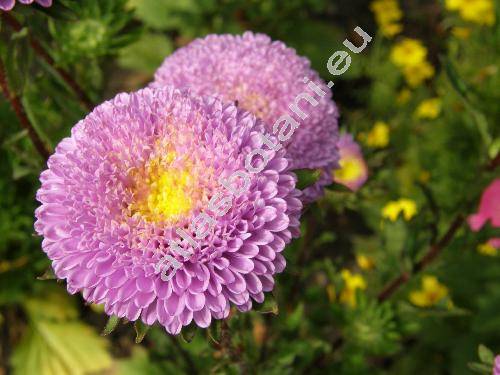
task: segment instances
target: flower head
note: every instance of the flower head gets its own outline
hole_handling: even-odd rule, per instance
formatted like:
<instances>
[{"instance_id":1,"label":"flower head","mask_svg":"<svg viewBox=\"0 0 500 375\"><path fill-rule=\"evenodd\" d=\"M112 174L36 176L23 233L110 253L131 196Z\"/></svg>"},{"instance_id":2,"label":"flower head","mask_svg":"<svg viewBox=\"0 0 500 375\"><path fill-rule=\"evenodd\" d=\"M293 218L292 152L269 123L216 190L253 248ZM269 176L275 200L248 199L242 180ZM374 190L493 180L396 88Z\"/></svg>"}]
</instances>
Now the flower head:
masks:
<instances>
[{"instance_id":1,"label":"flower head","mask_svg":"<svg viewBox=\"0 0 500 375\"><path fill-rule=\"evenodd\" d=\"M338 144L340 155L340 160L339 162L340 168L333 170L333 177L334 181L345 186L354 191L358 190L366 181L368 177L368 169L366 164L360 147L353 139L352 135L348 134L342 134Z\"/></svg>"},{"instance_id":2,"label":"flower head","mask_svg":"<svg viewBox=\"0 0 500 375\"><path fill-rule=\"evenodd\" d=\"M394 45L391 52L390 59L402 72L409 86L413 87L417 87L424 81L434 75L434 68L427 60L427 49L420 40L409 38L404 38Z\"/></svg>"},{"instance_id":3,"label":"flower head","mask_svg":"<svg viewBox=\"0 0 500 375\"><path fill-rule=\"evenodd\" d=\"M492 26L495 22L495 5L493 0L446 0L446 8L451 11L458 11L460 15L464 20L483 25Z\"/></svg>"},{"instance_id":4,"label":"flower head","mask_svg":"<svg viewBox=\"0 0 500 375\"><path fill-rule=\"evenodd\" d=\"M9 11L13 9L15 5L16 1L17 0L0 0L0 9L4 11ZM19 0L20 3L27 4L32 4L34 1L44 7L50 7L52 4L52 0Z\"/></svg>"},{"instance_id":5,"label":"flower head","mask_svg":"<svg viewBox=\"0 0 500 375\"><path fill-rule=\"evenodd\" d=\"M400 214L402 213L405 220L409 221L416 215L417 211L417 204L412 200L403 198L396 201L392 201L386 204L382 210L382 217L383 217L392 221L396 221Z\"/></svg>"},{"instance_id":6,"label":"flower head","mask_svg":"<svg viewBox=\"0 0 500 375\"><path fill-rule=\"evenodd\" d=\"M373 127L370 131L366 136L366 145L376 148L382 148L386 147L389 143L390 136L389 138L390 129L388 124L382 121L377 121Z\"/></svg>"},{"instance_id":7,"label":"flower head","mask_svg":"<svg viewBox=\"0 0 500 375\"><path fill-rule=\"evenodd\" d=\"M495 228L500 228L500 178L493 181L483 192L480 202L478 212L468 217L468 223L472 231L478 231L489 221L491 226ZM493 238L488 242L496 248L500 248L500 238Z\"/></svg>"},{"instance_id":8,"label":"flower head","mask_svg":"<svg viewBox=\"0 0 500 375\"><path fill-rule=\"evenodd\" d=\"M291 160L291 169L324 169L325 173L319 184L328 184L332 182L329 171L337 166L339 157L337 149L338 133L337 123L338 111L331 98L331 91L315 71L311 69L309 61L281 42L272 40L266 35L247 32L242 35L210 35L202 39L198 39L167 57L155 74L154 88L171 83L177 87L188 87L196 93L204 95L217 95L228 101L236 101L238 106L253 113L264 121L268 131L278 136L287 150L287 157ZM288 115L289 126L282 126Z\"/></svg>"},{"instance_id":9,"label":"flower head","mask_svg":"<svg viewBox=\"0 0 500 375\"><path fill-rule=\"evenodd\" d=\"M415 116L420 119L434 119L438 117L441 111L442 102L440 98L430 98L432 99L427 99L421 102L417 108L415 112Z\"/></svg>"},{"instance_id":10,"label":"flower head","mask_svg":"<svg viewBox=\"0 0 500 375\"><path fill-rule=\"evenodd\" d=\"M121 94L99 106L72 129L71 137L61 140L40 178L42 183L36 197L42 204L36 211L35 230L44 237L42 245L58 278L65 279L69 293L81 292L86 302L104 304L105 312L134 321L138 319L149 325L157 321L174 335L193 320L199 327L207 327L213 318L227 318L231 302L243 312L252 308L252 300L262 303L265 291L273 290L274 274L285 269L285 260L281 252L292 237L298 235L298 221L301 205L295 185L296 177L288 172L283 150L268 153L268 162L260 172L243 174L246 156L260 145L259 132L264 130L263 124L251 114L212 98L199 98L189 93L168 87L160 90L145 89L131 94ZM158 270L167 258L176 272L164 279L164 269Z\"/></svg>"},{"instance_id":11,"label":"flower head","mask_svg":"<svg viewBox=\"0 0 500 375\"><path fill-rule=\"evenodd\" d=\"M400 22L403 15L398 3L396 0L375 0L370 4L370 8L375 15L375 19L381 31L382 35L388 37L392 37L398 34L402 31L403 27Z\"/></svg>"},{"instance_id":12,"label":"flower head","mask_svg":"<svg viewBox=\"0 0 500 375\"><path fill-rule=\"evenodd\" d=\"M366 255L362 254L357 254L356 257L356 262L359 267L363 270L369 270L375 267L375 265L374 260L370 257Z\"/></svg>"},{"instance_id":13,"label":"flower head","mask_svg":"<svg viewBox=\"0 0 500 375\"><path fill-rule=\"evenodd\" d=\"M500 375L500 355L497 355L495 358L493 371L493 375Z\"/></svg>"},{"instance_id":14,"label":"flower head","mask_svg":"<svg viewBox=\"0 0 500 375\"><path fill-rule=\"evenodd\" d=\"M477 250L480 254L487 256L497 256L499 252L499 249L493 246L493 244L489 242L485 243L478 245Z\"/></svg>"},{"instance_id":15,"label":"flower head","mask_svg":"<svg viewBox=\"0 0 500 375\"><path fill-rule=\"evenodd\" d=\"M421 289L411 292L409 298L412 303L417 306L422 307L430 307L435 305L441 301L448 296L449 292L447 287L440 283L435 276L426 275L422 279L422 285Z\"/></svg>"},{"instance_id":16,"label":"flower head","mask_svg":"<svg viewBox=\"0 0 500 375\"><path fill-rule=\"evenodd\" d=\"M341 275L344 282L344 287L340 295L340 302L345 303L352 307L356 307L356 290L365 290L367 286L365 281L362 275L358 274L352 274L348 269L344 269L341 271Z\"/></svg>"}]
</instances>

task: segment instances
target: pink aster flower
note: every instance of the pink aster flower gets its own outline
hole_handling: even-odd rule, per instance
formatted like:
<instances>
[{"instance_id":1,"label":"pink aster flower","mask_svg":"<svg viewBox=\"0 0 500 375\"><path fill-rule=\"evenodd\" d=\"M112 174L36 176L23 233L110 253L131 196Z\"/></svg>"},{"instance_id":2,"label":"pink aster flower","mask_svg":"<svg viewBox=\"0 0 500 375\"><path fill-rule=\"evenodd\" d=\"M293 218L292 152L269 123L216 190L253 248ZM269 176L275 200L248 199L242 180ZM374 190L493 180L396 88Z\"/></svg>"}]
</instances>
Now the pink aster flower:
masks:
<instances>
[{"instance_id":1,"label":"pink aster flower","mask_svg":"<svg viewBox=\"0 0 500 375\"><path fill-rule=\"evenodd\" d=\"M497 355L495 358L493 371L493 375L500 375L500 355Z\"/></svg>"},{"instance_id":2,"label":"pink aster flower","mask_svg":"<svg viewBox=\"0 0 500 375\"><path fill-rule=\"evenodd\" d=\"M299 235L300 193L295 189L296 177L287 171L288 163L283 150L268 153L269 161L262 171L248 175L248 180L232 178L244 169L246 156L260 145L259 132L264 130L262 122L247 112L213 98L198 98L190 93L167 87L159 90L146 89L130 94L121 94L99 106L72 129L71 136L62 140L48 162L48 169L42 172L37 198L42 204L36 211L35 229L43 238L42 247L51 260L56 277L66 280L69 293L82 292L85 301L104 305L105 312L134 321L138 319L149 325L159 322L172 334L178 334L182 327L194 321L199 327L207 327L213 320L228 317L231 302L242 312L251 309L252 301L263 302L265 292L274 289L274 274L284 270L285 260L281 253L291 238ZM181 265L167 282L156 268L168 254ZM193 255L184 258L173 243ZM204 214L204 225L192 221ZM181 238L179 232L190 236Z\"/></svg>"},{"instance_id":3,"label":"pink aster flower","mask_svg":"<svg viewBox=\"0 0 500 375\"><path fill-rule=\"evenodd\" d=\"M358 190L366 181L368 177L368 169L363 156L361 148L358 143L355 142L351 134L342 134L338 144L340 156L340 162L339 160L340 167L332 172L334 181L347 187L351 190L354 191Z\"/></svg>"},{"instance_id":4,"label":"pink aster flower","mask_svg":"<svg viewBox=\"0 0 500 375\"><path fill-rule=\"evenodd\" d=\"M17 0L0 0L0 9L5 11L9 11L13 9L15 5L16 1ZM19 0L20 3L27 4L32 4L34 1L44 7L50 7L52 4L52 0Z\"/></svg>"},{"instance_id":5,"label":"pink aster flower","mask_svg":"<svg viewBox=\"0 0 500 375\"><path fill-rule=\"evenodd\" d=\"M280 41L273 41L266 35L247 32L242 35L210 35L202 39L198 39L167 57L155 75L154 87L172 84L178 87L188 87L198 94L209 95L215 94L228 101L236 101L238 106L251 112L264 121L269 132L277 133L276 125L283 116L288 114L294 118L298 125L289 139L284 142L292 169L322 169L329 171L336 167L339 157L336 146L338 139L338 111L331 97L331 91L315 71L311 69L309 60L296 54L295 50L288 47ZM322 193L322 186L333 183L330 173L326 174L314 191L316 197ZM294 111L289 107L298 104L299 110ZM304 94L309 95L308 101Z\"/></svg>"},{"instance_id":6,"label":"pink aster flower","mask_svg":"<svg viewBox=\"0 0 500 375\"><path fill-rule=\"evenodd\" d=\"M479 231L489 220L492 227L496 228L500 228L500 179L496 179L484 190L480 202L478 212L468 217L468 223L472 231ZM500 238L492 238L489 242L493 247L500 248Z\"/></svg>"}]
</instances>

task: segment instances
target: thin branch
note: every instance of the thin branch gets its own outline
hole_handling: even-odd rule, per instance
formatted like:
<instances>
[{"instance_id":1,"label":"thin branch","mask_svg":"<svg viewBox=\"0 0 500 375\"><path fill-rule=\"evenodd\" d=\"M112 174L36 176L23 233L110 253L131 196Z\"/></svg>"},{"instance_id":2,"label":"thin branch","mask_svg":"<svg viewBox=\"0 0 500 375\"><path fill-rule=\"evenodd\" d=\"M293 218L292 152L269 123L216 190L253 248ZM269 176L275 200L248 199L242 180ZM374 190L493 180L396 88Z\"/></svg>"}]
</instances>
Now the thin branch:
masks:
<instances>
[{"instance_id":1,"label":"thin branch","mask_svg":"<svg viewBox=\"0 0 500 375\"><path fill-rule=\"evenodd\" d=\"M40 137L33 126L30 122L27 116L23 106L18 96L12 93L8 84L3 63L0 58L0 86L7 101L9 102L17 117L21 126L26 130L31 140L37 151L42 157L46 161L49 157L51 153L50 149L46 145Z\"/></svg>"},{"instance_id":2,"label":"thin branch","mask_svg":"<svg viewBox=\"0 0 500 375\"><path fill-rule=\"evenodd\" d=\"M379 294L378 297L379 302L383 302L392 296L399 288L410 280L411 276L420 272L430 265L447 246L451 241L456 233L458 231L465 221L464 216L460 213L453 221L443 237L436 243L432 245L422 259L414 265L412 272L404 271L397 277L386 285Z\"/></svg>"},{"instance_id":3,"label":"thin branch","mask_svg":"<svg viewBox=\"0 0 500 375\"><path fill-rule=\"evenodd\" d=\"M452 240L457 231L458 231L465 222L465 218L463 214L459 213L452 222L446 232L440 240L432 244L427 252L420 261L413 266L411 272L407 271L403 272L397 277L386 285L378 295L379 302L383 302L392 296L400 287L408 282L412 276L420 272L433 262L448 245ZM479 170L493 171L500 166L500 152L498 155L487 163Z\"/></svg>"},{"instance_id":4,"label":"thin branch","mask_svg":"<svg viewBox=\"0 0 500 375\"><path fill-rule=\"evenodd\" d=\"M94 107L93 103L85 92L69 73L60 67L56 66L55 62L53 59L31 33L28 33L29 42L32 48L39 57L43 59L46 63L54 68L60 76L73 91L81 102L88 110L92 110ZM2 12L2 16L5 21L16 33L22 29L22 25L12 16L6 12Z\"/></svg>"}]
</instances>

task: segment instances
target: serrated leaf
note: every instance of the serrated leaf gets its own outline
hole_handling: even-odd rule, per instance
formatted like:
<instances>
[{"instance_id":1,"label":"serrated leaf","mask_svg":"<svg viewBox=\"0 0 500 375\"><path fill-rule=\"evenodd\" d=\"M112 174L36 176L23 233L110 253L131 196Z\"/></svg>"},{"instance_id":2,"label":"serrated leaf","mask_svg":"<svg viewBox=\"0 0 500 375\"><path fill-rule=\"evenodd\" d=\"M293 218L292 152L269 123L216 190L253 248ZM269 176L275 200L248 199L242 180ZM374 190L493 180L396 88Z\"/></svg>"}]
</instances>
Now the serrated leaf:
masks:
<instances>
[{"instance_id":1,"label":"serrated leaf","mask_svg":"<svg viewBox=\"0 0 500 375\"><path fill-rule=\"evenodd\" d=\"M139 320L138 320L134 322L134 328L136 332L136 336L135 341L138 344L142 342L148 331L150 327Z\"/></svg>"},{"instance_id":2,"label":"serrated leaf","mask_svg":"<svg viewBox=\"0 0 500 375\"><path fill-rule=\"evenodd\" d=\"M110 316L101 334L101 336L105 336L108 335L113 332L116 327L120 321L120 318L117 316L113 315L111 316Z\"/></svg>"},{"instance_id":3,"label":"serrated leaf","mask_svg":"<svg viewBox=\"0 0 500 375\"><path fill-rule=\"evenodd\" d=\"M478 348L478 355L482 363L487 364L491 366L493 366L494 360L494 353L488 348L484 345L480 344Z\"/></svg>"}]
</instances>

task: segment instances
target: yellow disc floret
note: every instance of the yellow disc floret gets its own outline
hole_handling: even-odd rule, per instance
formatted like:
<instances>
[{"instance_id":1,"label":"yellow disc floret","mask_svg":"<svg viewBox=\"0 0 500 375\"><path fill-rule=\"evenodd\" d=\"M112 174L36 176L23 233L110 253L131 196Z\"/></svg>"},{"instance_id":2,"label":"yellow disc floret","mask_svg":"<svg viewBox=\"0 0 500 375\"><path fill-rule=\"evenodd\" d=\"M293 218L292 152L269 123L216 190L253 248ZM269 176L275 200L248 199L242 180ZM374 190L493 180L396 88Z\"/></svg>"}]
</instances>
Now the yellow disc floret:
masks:
<instances>
[{"instance_id":1,"label":"yellow disc floret","mask_svg":"<svg viewBox=\"0 0 500 375\"><path fill-rule=\"evenodd\" d=\"M129 206L130 213L133 215L138 214L147 221L154 222L162 222L173 223L186 216L192 210L200 195L198 191L196 177L193 175L191 166L189 162L178 163L179 165L174 164L175 153L170 152L161 157L152 159L142 170L132 172L133 186L132 190L133 196L133 201Z\"/></svg>"}]
</instances>

